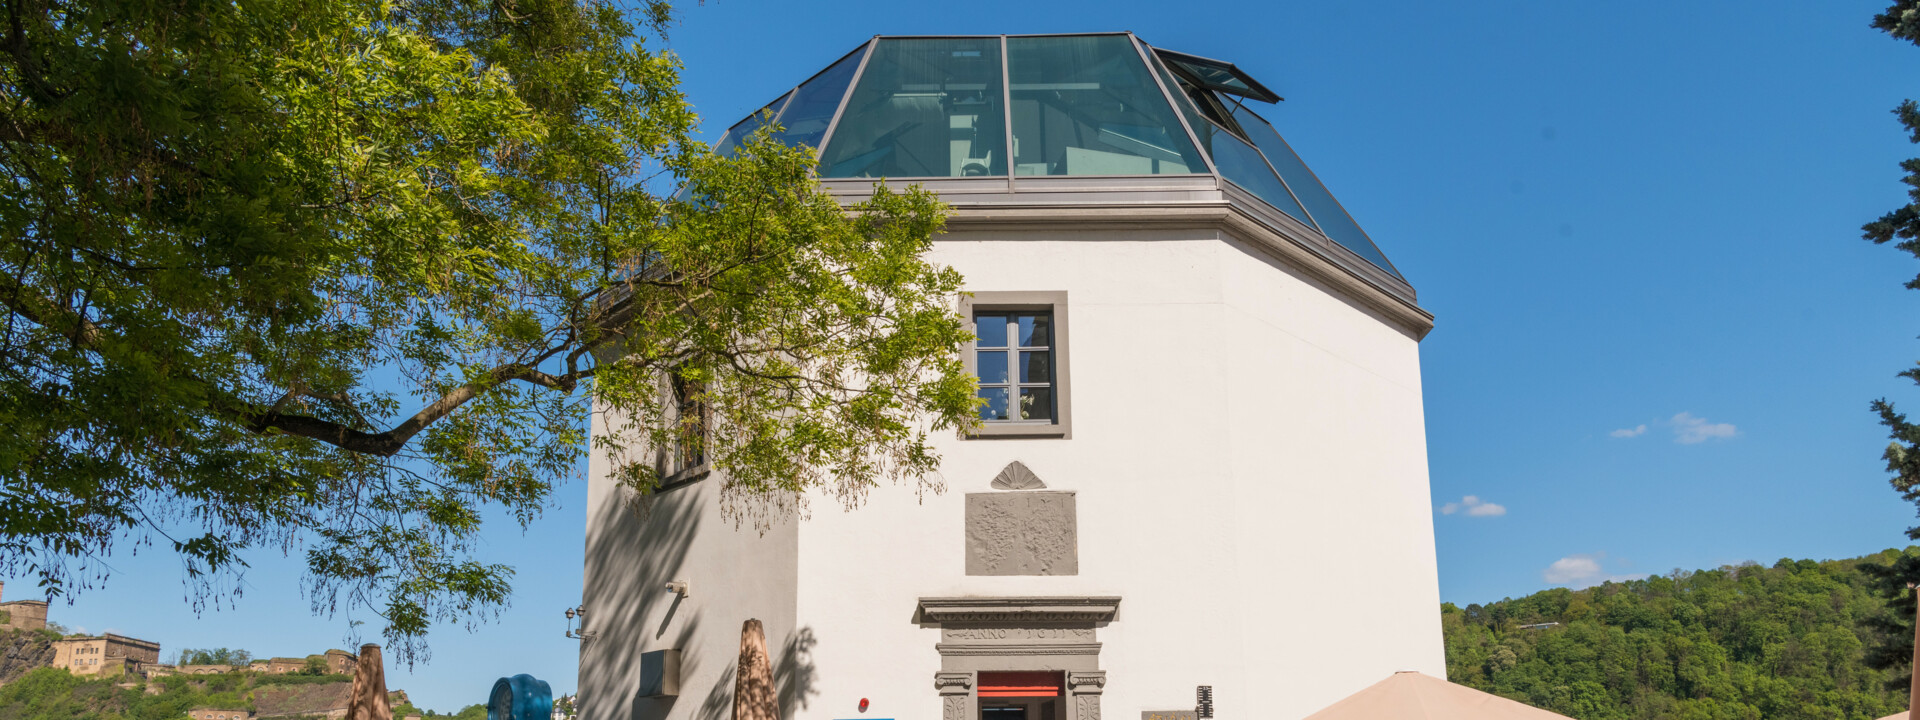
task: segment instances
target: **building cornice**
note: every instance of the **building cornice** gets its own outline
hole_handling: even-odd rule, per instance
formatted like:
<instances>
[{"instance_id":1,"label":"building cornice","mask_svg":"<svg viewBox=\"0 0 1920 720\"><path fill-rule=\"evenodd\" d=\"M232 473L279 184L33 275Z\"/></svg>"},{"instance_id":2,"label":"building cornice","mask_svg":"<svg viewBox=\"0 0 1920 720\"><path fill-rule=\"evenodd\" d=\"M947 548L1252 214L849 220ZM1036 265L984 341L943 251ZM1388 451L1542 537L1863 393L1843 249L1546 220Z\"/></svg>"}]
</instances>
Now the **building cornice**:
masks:
<instances>
[{"instance_id":1,"label":"building cornice","mask_svg":"<svg viewBox=\"0 0 1920 720\"><path fill-rule=\"evenodd\" d=\"M1006 624L1067 622L1086 623L1110 623L1116 615L1120 598L1113 596L1049 596L1045 597L934 597L920 598L916 614L920 622L940 625L986 623Z\"/></svg>"},{"instance_id":2,"label":"building cornice","mask_svg":"<svg viewBox=\"0 0 1920 720\"><path fill-rule=\"evenodd\" d=\"M949 231L986 230L1120 230L1156 228L1211 229L1251 243L1349 299L1377 313L1422 340L1434 327L1434 316L1418 305L1412 288L1396 280L1371 276L1327 257L1334 249L1310 247L1306 242L1278 231L1237 203L1222 201L1136 202L1121 204L1067 203L1056 204L971 202L953 205L947 223Z\"/></svg>"}]
</instances>

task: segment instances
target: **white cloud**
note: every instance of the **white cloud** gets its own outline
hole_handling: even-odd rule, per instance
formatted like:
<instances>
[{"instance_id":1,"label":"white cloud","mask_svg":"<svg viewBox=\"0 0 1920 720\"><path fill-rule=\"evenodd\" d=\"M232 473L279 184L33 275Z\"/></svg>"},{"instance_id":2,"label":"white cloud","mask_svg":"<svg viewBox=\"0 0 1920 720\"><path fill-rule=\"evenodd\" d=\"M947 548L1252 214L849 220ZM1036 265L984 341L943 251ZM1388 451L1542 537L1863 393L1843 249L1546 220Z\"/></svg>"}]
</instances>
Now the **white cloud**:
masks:
<instances>
[{"instance_id":1,"label":"white cloud","mask_svg":"<svg viewBox=\"0 0 1920 720\"><path fill-rule=\"evenodd\" d=\"M1608 574L1603 567L1604 553L1570 555L1557 560L1542 572L1542 579L1553 585L1564 585L1576 590L1594 586L1607 582L1623 582L1631 580L1643 579L1644 576L1629 574Z\"/></svg>"},{"instance_id":2,"label":"white cloud","mask_svg":"<svg viewBox=\"0 0 1920 720\"><path fill-rule=\"evenodd\" d=\"M1629 438L1636 437L1645 433L1648 429L1647 424L1641 424L1631 428L1616 429L1610 432L1610 436L1616 438Z\"/></svg>"},{"instance_id":3,"label":"white cloud","mask_svg":"<svg viewBox=\"0 0 1920 720\"><path fill-rule=\"evenodd\" d=\"M1483 503L1473 506L1468 509L1467 514L1474 517L1496 517L1506 515L1506 508L1502 505L1491 503Z\"/></svg>"},{"instance_id":4,"label":"white cloud","mask_svg":"<svg viewBox=\"0 0 1920 720\"><path fill-rule=\"evenodd\" d=\"M1494 503L1486 502L1477 496L1467 495L1457 502L1449 502L1442 506L1439 511L1444 515L1452 515L1464 510L1467 515L1473 517L1496 517L1505 515L1507 511L1504 506Z\"/></svg>"},{"instance_id":5,"label":"white cloud","mask_svg":"<svg viewBox=\"0 0 1920 720\"><path fill-rule=\"evenodd\" d=\"M1550 584L1561 585L1575 584L1601 575L1602 571L1599 561L1600 554L1574 555L1561 558L1552 563L1542 574L1544 580Z\"/></svg>"},{"instance_id":6,"label":"white cloud","mask_svg":"<svg viewBox=\"0 0 1920 720\"><path fill-rule=\"evenodd\" d=\"M1673 417L1670 421L1675 434L1675 442L1682 444L1697 444L1712 439L1722 439L1734 437L1737 433L1737 428L1731 423L1712 423L1703 418L1696 417L1686 412L1681 412Z\"/></svg>"}]
</instances>

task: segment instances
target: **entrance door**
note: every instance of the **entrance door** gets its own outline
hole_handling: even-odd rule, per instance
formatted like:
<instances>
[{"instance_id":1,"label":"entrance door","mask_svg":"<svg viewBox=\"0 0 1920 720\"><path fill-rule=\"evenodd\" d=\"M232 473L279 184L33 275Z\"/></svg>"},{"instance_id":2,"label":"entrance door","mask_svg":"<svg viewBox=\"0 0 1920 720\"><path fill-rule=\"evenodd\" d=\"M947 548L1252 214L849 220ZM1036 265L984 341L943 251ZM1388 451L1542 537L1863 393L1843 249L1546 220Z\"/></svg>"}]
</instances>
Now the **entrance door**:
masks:
<instances>
[{"instance_id":1,"label":"entrance door","mask_svg":"<svg viewBox=\"0 0 1920 720\"><path fill-rule=\"evenodd\" d=\"M983 672L978 675L979 720L1060 720L1063 680L1062 672Z\"/></svg>"}]
</instances>

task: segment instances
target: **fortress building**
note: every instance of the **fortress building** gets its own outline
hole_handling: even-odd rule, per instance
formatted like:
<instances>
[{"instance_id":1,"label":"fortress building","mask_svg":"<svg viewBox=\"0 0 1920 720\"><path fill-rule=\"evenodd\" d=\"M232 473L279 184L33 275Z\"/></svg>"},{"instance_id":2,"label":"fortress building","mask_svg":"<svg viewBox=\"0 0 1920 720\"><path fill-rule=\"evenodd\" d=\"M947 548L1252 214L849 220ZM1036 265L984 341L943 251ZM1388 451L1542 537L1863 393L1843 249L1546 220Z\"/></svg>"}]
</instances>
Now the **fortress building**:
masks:
<instances>
[{"instance_id":1,"label":"fortress building","mask_svg":"<svg viewBox=\"0 0 1920 720\"><path fill-rule=\"evenodd\" d=\"M99 636L72 636L52 642L55 653L52 667L68 669L72 674L90 676L99 675L116 677L129 674L140 674L143 668L159 664L160 644L110 633Z\"/></svg>"},{"instance_id":2,"label":"fortress building","mask_svg":"<svg viewBox=\"0 0 1920 720\"><path fill-rule=\"evenodd\" d=\"M20 629L27 630L41 630L46 628L48 617L48 603L42 600L13 600L0 602L0 630ZM0 582L0 598L4 598L4 582Z\"/></svg>"},{"instance_id":3,"label":"fortress building","mask_svg":"<svg viewBox=\"0 0 1920 720\"><path fill-rule=\"evenodd\" d=\"M964 274L970 296L957 301L979 339L963 355L979 378L985 425L975 436L938 438L944 495L883 486L852 513L822 497L810 519L785 521L763 535L720 516L718 482L697 459L664 470L670 482L642 517L596 455L589 495L579 701L584 720L695 720L728 716L743 620L763 621L784 719L1078 720L1192 717L1204 686L1221 718L1300 719L1403 670L1445 677L1423 417L1419 343L1433 325L1408 283L1276 130L1278 96L1234 64L1150 46L1131 34L874 38L727 131L721 153L774 116L779 141L818 147L823 185L850 203L870 193L875 182L926 185L954 207L931 258Z\"/></svg>"}]
</instances>

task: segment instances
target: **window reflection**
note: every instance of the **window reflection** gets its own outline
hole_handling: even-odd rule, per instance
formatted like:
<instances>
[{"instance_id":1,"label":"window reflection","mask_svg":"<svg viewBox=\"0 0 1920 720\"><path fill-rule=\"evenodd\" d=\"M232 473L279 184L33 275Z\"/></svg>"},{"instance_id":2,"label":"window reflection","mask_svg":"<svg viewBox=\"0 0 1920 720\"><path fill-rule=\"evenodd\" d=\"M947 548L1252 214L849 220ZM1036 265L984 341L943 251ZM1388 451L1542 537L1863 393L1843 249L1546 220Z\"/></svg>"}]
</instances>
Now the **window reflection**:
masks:
<instances>
[{"instance_id":1,"label":"window reflection","mask_svg":"<svg viewBox=\"0 0 1920 720\"><path fill-rule=\"evenodd\" d=\"M1049 315L1021 315L1016 317L1019 341L1022 346L1045 346L1051 343L1050 320Z\"/></svg>"},{"instance_id":2,"label":"window reflection","mask_svg":"<svg viewBox=\"0 0 1920 720\"><path fill-rule=\"evenodd\" d=\"M982 421L1052 421L1055 416L1052 316L1049 312L999 312L980 312L975 318L977 340L974 352L974 366L979 384L978 397L986 401L980 411Z\"/></svg>"},{"instance_id":3,"label":"window reflection","mask_svg":"<svg viewBox=\"0 0 1920 720\"><path fill-rule=\"evenodd\" d=\"M731 158L752 134L768 124L779 112L791 93L787 93L740 121L730 128L716 149L717 154Z\"/></svg>"},{"instance_id":4,"label":"window reflection","mask_svg":"<svg viewBox=\"0 0 1920 720\"><path fill-rule=\"evenodd\" d=\"M774 139L792 146L804 145L818 147L834 115L840 104L866 50L863 46L794 90L790 104L779 117L778 122L781 128L773 134Z\"/></svg>"},{"instance_id":5,"label":"window reflection","mask_svg":"<svg viewBox=\"0 0 1920 720\"><path fill-rule=\"evenodd\" d=\"M1232 112L1233 116L1310 213L1314 221L1329 238L1390 273L1399 275L1366 234L1272 126L1256 114L1235 102Z\"/></svg>"},{"instance_id":6,"label":"window reflection","mask_svg":"<svg viewBox=\"0 0 1920 720\"><path fill-rule=\"evenodd\" d=\"M1310 226L1312 222L1286 187L1268 166L1263 157L1254 147L1216 125L1209 123L1204 131L1211 134L1210 143L1214 163L1223 177L1275 208Z\"/></svg>"},{"instance_id":7,"label":"window reflection","mask_svg":"<svg viewBox=\"0 0 1920 720\"><path fill-rule=\"evenodd\" d=\"M1205 165L1129 37L1121 35L1009 38L1007 47L1014 132L1015 173L1021 175L1124 175L1206 173Z\"/></svg>"},{"instance_id":8,"label":"window reflection","mask_svg":"<svg viewBox=\"0 0 1920 720\"><path fill-rule=\"evenodd\" d=\"M987 421L1003 421L1009 419L1009 389L1004 387L996 388L981 388L978 392L978 397L986 401L980 408L980 419Z\"/></svg>"},{"instance_id":9,"label":"window reflection","mask_svg":"<svg viewBox=\"0 0 1920 720\"><path fill-rule=\"evenodd\" d=\"M1001 51L999 38L904 38L879 41L822 156L821 177L954 177L1005 175L1007 168L1001 68Z\"/></svg>"}]
</instances>

